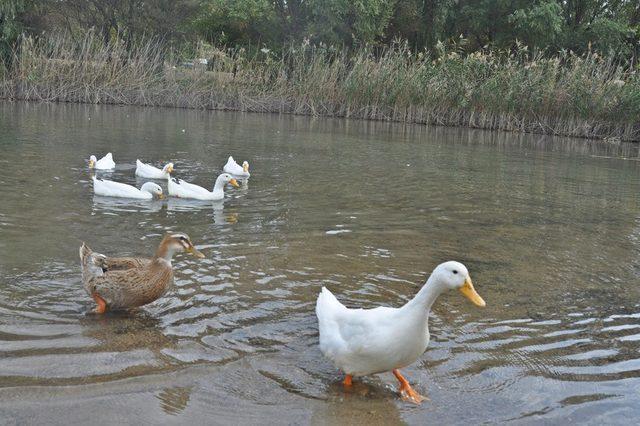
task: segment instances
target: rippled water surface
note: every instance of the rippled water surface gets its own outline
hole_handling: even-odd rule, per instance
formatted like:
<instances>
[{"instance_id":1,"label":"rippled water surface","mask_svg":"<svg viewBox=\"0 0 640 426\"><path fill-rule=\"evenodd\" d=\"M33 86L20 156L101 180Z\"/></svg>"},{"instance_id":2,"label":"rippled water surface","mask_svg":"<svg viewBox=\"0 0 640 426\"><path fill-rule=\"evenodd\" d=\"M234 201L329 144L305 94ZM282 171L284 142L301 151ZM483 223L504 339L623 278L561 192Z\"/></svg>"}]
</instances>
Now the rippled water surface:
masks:
<instances>
[{"instance_id":1,"label":"rippled water surface","mask_svg":"<svg viewBox=\"0 0 640 426\"><path fill-rule=\"evenodd\" d=\"M0 103L0 423L157 423L332 424L339 421L360 424L472 424L485 422L564 423L569 419L593 424L624 423L640 415L640 213L640 165L637 146L444 128L430 128L368 122L180 110ZM436 303L431 322L432 343L422 358L403 371L431 400L418 407L402 402L395 394L396 381L390 373L366 378L346 392L340 384L341 374L319 353L314 301L324 284L349 306L401 305L411 298L436 264L451 258L465 262L488 308L478 309L457 294L444 294ZM181 256L175 260L176 286L165 297L137 311L96 317L85 314L92 306L81 285L77 248L82 240L102 253L151 255L166 230L186 231L207 258L201 261ZM224 203L194 203L182 201L129 202L93 197L86 158L112 151L118 166L110 178L135 184L135 158L158 164L173 159L177 176L210 186L229 154L251 163L252 177L239 189L228 190Z\"/></svg>"}]
</instances>

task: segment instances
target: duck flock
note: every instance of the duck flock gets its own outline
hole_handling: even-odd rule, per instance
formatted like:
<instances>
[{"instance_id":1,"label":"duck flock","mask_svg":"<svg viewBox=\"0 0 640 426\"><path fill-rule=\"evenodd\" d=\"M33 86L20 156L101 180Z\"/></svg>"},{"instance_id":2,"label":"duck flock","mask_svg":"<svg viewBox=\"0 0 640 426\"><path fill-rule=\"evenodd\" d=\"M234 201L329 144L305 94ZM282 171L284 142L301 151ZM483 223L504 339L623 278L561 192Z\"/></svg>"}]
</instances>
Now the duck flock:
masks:
<instances>
[{"instance_id":1,"label":"duck flock","mask_svg":"<svg viewBox=\"0 0 640 426\"><path fill-rule=\"evenodd\" d=\"M248 161L244 161L241 167L230 155L227 162L223 168L224 173L218 176L211 191L201 186L187 182L182 179L178 180L171 177L174 167L173 163L168 163L161 169L145 163L137 159L135 175L141 178L167 181L168 195L172 197L200 200L211 200L215 201L224 199L224 186L229 184L235 187L240 187L235 177L248 178L250 174ZM93 190L96 195L111 197L142 199L164 198L163 190L159 185L153 182L146 182L139 189L131 185L99 178L93 175ZM92 154L89 159L89 168L98 171L109 171L115 169L116 165L112 153L108 153L99 160Z\"/></svg>"},{"instance_id":2,"label":"duck flock","mask_svg":"<svg viewBox=\"0 0 640 426\"><path fill-rule=\"evenodd\" d=\"M354 376L363 376L391 371L400 382L399 393L404 399L419 405L425 398L413 389L399 370L418 360L428 346L430 337L428 326L429 313L437 297L447 290L457 290L476 306L485 307L485 302L475 290L467 268L459 262L449 261L437 266L414 298L399 308L379 307L372 309L352 309L345 307L327 288L322 287L317 300L315 312L318 320L319 348L345 375L343 385L350 388ZM110 310L129 309L150 303L164 295L173 281L172 259L175 254L187 253L199 258L205 257L194 245L188 235L175 231L165 236L152 257L111 257L92 251L84 242L79 250L84 288L97 305L93 313L103 314ZM136 160L136 177L168 181L168 196L201 200L219 200L223 198L225 185L239 186L235 177L246 178L250 176L249 165L246 161L240 166L230 156L221 173L217 178L212 191L194 184L172 178L173 164L169 163L160 169ZM154 182L146 182L139 189L130 185L93 177L94 194L105 196L147 199L164 197L162 188ZM96 170L112 170L116 166L110 152L98 161L94 155L89 158L89 167Z\"/></svg>"}]
</instances>

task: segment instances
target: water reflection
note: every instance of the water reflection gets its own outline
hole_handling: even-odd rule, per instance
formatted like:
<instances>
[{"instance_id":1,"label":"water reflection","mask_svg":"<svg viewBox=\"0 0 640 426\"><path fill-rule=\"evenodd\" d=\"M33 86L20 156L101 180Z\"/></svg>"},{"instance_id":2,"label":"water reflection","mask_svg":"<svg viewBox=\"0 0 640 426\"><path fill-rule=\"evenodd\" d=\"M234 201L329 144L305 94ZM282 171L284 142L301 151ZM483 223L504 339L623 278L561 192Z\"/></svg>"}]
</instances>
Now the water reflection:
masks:
<instances>
[{"instance_id":1,"label":"water reflection","mask_svg":"<svg viewBox=\"0 0 640 426\"><path fill-rule=\"evenodd\" d=\"M205 210L222 211L224 208L224 200L216 201L199 200L178 198L172 197L167 198L167 210L171 212L189 211L198 210Z\"/></svg>"},{"instance_id":2,"label":"water reflection","mask_svg":"<svg viewBox=\"0 0 640 426\"><path fill-rule=\"evenodd\" d=\"M73 405L80 424L96 410L120 411L136 418L131 405L162 424L172 414L197 424L215 417L251 423L361 422L386 423L491 423L514 419L552 423L569 417L578 421L620 423L640 415L639 313L640 241L640 164L617 157L637 158L639 146L501 133L359 121L185 111L68 105L0 104L3 203L0 215L0 363L0 411L28 423L44 398L57 408ZM398 400L394 378L383 375L366 379L348 393L338 384L340 374L318 351L314 302L324 284L350 306L401 305L413 296L435 264L451 257L465 262L488 306L480 312L456 295L444 295L433 309L430 350L404 373L432 401L416 408ZM161 236L171 229L189 233L207 258L200 261L179 255L174 263L176 285L163 298L139 310L96 318L84 316L92 303L82 288L76 250L82 240L101 253L152 255ZM196 182L212 182L230 152L251 160L253 176L218 203L173 199L149 202L93 197L85 153L112 151L119 166L112 179L141 186L133 175L135 159L175 160L177 176Z\"/></svg>"},{"instance_id":3,"label":"water reflection","mask_svg":"<svg viewBox=\"0 0 640 426\"><path fill-rule=\"evenodd\" d=\"M143 309L134 309L126 311L110 312L105 315L86 314L83 318L79 319L79 323L84 329L83 335L101 342L112 351L125 352L144 348L158 354L161 349L174 347L173 341L165 335L159 319Z\"/></svg>"},{"instance_id":4,"label":"water reflection","mask_svg":"<svg viewBox=\"0 0 640 426\"><path fill-rule=\"evenodd\" d=\"M396 395L388 390L382 390L376 386L370 386L365 383L354 383L353 389L345 390L341 383L334 384L328 392L336 393L324 404L315 404L310 422L315 425L332 425L339 424L362 425L395 425L404 423L397 406L394 402Z\"/></svg>"},{"instance_id":5,"label":"water reflection","mask_svg":"<svg viewBox=\"0 0 640 426\"><path fill-rule=\"evenodd\" d=\"M144 212L158 212L162 209L163 201L158 199L148 200L127 199L127 198L108 197L93 195L93 213L109 213L114 214L128 212L135 212L139 211Z\"/></svg>"},{"instance_id":6,"label":"water reflection","mask_svg":"<svg viewBox=\"0 0 640 426\"><path fill-rule=\"evenodd\" d=\"M164 412L171 415L175 415L180 413L188 406L192 390L192 387L187 387L177 386L175 387L164 388L157 396L160 401L160 406Z\"/></svg>"},{"instance_id":7,"label":"water reflection","mask_svg":"<svg viewBox=\"0 0 640 426\"><path fill-rule=\"evenodd\" d=\"M185 212L201 210L206 210L212 212L211 216L214 224L218 225L233 224L238 222L239 212L224 212L224 200L214 201L192 200L171 197L167 199L167 212Z\"/></svg>"}]
</instances>

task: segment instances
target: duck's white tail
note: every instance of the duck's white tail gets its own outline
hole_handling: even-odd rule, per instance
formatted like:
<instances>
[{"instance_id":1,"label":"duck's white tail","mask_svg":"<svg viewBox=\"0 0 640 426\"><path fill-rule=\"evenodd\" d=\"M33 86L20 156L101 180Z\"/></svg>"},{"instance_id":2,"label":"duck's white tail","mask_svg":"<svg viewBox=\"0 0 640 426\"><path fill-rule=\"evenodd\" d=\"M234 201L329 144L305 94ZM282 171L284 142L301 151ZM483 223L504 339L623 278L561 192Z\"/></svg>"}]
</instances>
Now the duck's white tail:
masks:
<instances>
[{"instance_id":1,"label":"duck's white tail","mask_svg":"<svg viewBox=\"0 0 640 426\"><path fill-rule=\"evenodd\" d=\"M83 242L79 249L79 254L82 266L86 266L86 265L93 251Z\"/></svg>"},{"instance_id":2,"label":"duck's white tail","mask_svg":"<svg viewBox=\"0 0 640 426\"><path fill-rule=\"evenodd\" d=\"M316 314L318 317L318 319L332 317L334 313L340 312L348 308L341 304L337 299L326 287L322 287L322 289L318 297L316 305Z\"/></svg>"},{"instance_id":3,"label":"duck's white tail","mask_svg":"<svg viewBox=\"0 0 640 426\"><path fill-rule=\"evenodd\" d=\"M318 320L320 350L330 359L334 359L335 353L345 346L345 342L341 335L339 323L339 317L347 313L348 309L338 301L334 295L327 289L323 287L318 297L316 305L316 313Z\"/></svg>"}]
</instances>

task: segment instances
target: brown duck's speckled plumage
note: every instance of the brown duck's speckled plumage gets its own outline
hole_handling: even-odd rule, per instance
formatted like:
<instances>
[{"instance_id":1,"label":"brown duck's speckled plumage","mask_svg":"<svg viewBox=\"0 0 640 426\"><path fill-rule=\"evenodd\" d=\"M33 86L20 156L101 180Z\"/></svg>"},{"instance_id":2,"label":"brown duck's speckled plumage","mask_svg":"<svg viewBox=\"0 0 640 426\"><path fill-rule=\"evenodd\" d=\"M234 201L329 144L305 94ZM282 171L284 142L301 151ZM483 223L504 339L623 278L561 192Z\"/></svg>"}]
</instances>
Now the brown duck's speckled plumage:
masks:
<instances>
[{"instance_id":1,"label":"brown duck's speckled plumage","mask_svg":"<svg viewBox=\"0 0 640 426\"><path fill-rule=\"evenodd\" d=\"M123 309L141 306L150 303L164 295L173 282L173 274L171 262L164 258L172 236L166 236L161 242L154 258L116 257L109 257L93 252L84 242L80 249L80 255L82 266L82 275L84 288L90 296L97 295L106 302L108 309Z\"/></svg>"},{"instance_id":2,"label":"brown duck's speckled plumage","mask_svg":"<svg viewBox=\"0 0 640 426\"><path fill-rule=\"evenodd\" d=\"M153 259L147 258L125 257L107 257L103 262L103 268L104 272L120 270L125 270L133 268L138 268L148 266Z\"/></svg>"},{"instance_id":3,"label":"brown duck's speckled plumage","mask_svg":"<svg viewBox=\"0 0 640 426\"><path fill-rule=\"evenodd\" d=\"M150 303L164 295L172 282L173 272L169 263L162 259L156 259L146 266L124 270L109 271L88 281L85 287L90 295L96 294L105 300L109 309L120 309L140 306Z\"/></svg>"}]
</instances>

